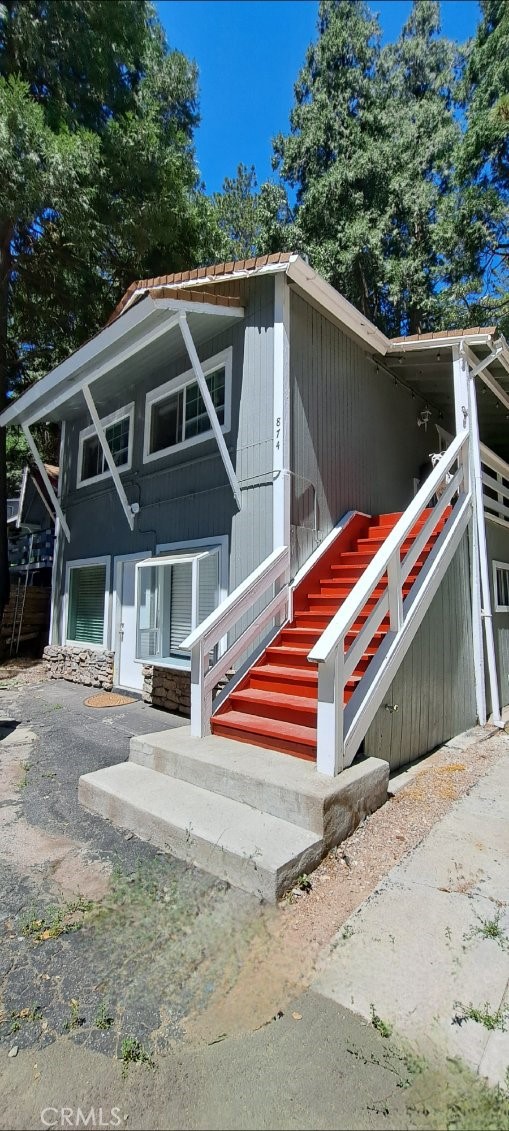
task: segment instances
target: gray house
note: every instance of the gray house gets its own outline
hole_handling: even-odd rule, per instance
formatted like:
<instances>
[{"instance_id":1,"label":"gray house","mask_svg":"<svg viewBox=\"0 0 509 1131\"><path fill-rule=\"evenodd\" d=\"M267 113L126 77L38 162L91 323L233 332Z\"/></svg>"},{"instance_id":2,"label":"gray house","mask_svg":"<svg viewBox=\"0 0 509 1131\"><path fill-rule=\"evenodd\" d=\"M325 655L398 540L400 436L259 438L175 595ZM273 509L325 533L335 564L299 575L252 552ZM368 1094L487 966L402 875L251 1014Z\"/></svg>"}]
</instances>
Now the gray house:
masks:
<instances>
[{"instance_id":1,"label":"gray house","mask_svg":"<svg viewBox=\"0 0 509 1131\"><path fill-rule=\"evenodd\" d=\"M91 686L141 692L145 700L191 717L189 725L133 742L130 762L82 779L81 800L94 809L194 860L206 851L205 866L273 898L298 872L310 867L385 795L388 769L412 760L490 714L498 724L509 693L509 348L492 326L389 340L298 256L287 252L133 283L103 330L4 411L1 424L21 423L44 482L45 472L29 427L38 420L62 422L58 498L46 482L58 518L53 580L51 642L45 654L53 674ZM218 843L224 824L244 830L244 840ZM183 832L195 820L201 829L193 838Z\"/></svg>"}]
</instances>

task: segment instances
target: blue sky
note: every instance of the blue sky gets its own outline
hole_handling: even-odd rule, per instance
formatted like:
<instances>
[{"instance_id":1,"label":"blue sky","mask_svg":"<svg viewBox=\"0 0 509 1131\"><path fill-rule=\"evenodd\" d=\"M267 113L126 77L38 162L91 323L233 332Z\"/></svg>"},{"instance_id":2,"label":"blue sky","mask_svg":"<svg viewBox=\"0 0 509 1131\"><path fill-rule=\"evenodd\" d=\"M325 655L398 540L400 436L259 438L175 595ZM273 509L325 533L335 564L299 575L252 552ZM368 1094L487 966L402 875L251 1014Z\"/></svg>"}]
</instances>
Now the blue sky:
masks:
<instances>
[{"instance_id":1,"label":"blue sky","mask_svg":"<svg viewBox=\"0 0 509 1131\"><path fill-rule=\"evenodd\" d=\"M208 192L219 190L225 176L234 176L238 162L255 165L259 183L271 176L271 138L280 131L286 132L293 99L293 84L304 59L306 48L316 33L317 0L159 0L156 5L170 44L197 61L199 71L201 124L196 134L197 158ZM477 0L441 0L443 33L458 41L464 41L474 34L479 17ZM411 0L373 0L370 6L380 14L384 41L396 39L411 9Z\"/></svg>"}]
</instances>

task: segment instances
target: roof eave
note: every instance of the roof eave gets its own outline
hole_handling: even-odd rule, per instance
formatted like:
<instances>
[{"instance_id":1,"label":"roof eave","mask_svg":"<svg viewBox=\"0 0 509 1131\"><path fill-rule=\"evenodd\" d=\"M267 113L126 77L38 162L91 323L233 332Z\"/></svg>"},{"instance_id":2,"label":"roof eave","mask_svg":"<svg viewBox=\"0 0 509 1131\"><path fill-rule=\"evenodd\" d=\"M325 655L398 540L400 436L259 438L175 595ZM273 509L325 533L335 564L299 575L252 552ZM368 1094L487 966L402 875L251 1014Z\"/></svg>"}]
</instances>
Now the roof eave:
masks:
<instances>
[{"instance_id":1,"label":"roof eave","mask_svg":"<svg viewBox=\"0 0 509 1131\"><path fill-rule=\"evenodd\" d=\"M495 339L492 333L488 334L462 334L453 336L437 337L431 339L427 339L407 341L389 341L388 355L426 350L456 346L465 341L470 345L491 345Z\"/></svg>"}]
</instances>

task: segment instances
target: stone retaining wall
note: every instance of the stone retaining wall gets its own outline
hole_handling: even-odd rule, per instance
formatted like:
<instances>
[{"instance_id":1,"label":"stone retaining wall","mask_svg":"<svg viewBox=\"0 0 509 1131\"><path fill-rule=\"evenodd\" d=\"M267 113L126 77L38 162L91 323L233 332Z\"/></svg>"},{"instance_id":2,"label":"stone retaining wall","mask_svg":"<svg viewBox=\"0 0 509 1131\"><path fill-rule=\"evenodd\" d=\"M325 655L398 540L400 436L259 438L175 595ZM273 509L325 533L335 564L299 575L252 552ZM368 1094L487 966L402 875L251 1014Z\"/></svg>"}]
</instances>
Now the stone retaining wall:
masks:
<instances>
[{"instance_id":1,"label":"stone retaining wall","mask_svg":"<svg viewBox=\"0 0 509 1131\"><path fill-rule=\"evenodd\" d=\"M44 650L43 657L46 663L46 668L49 678L56 679L62 678L75 683L90 687L96 687L108 691L112 689L113 683L114 661L114 653L108 650L94 649L76 645L48 645Z\"/></svg>"},{"instance_id":2,"label":"stone retaining wall","mask_svg":"<svg viewBox=\"0 0 509 1131\"><path fill-rule=\"evenodd\" d=\"M147 666L143 667L143 700L154 706L189 717L190 713L190 671L176 671L161 667Z\"/></svg>"}]
</instances>

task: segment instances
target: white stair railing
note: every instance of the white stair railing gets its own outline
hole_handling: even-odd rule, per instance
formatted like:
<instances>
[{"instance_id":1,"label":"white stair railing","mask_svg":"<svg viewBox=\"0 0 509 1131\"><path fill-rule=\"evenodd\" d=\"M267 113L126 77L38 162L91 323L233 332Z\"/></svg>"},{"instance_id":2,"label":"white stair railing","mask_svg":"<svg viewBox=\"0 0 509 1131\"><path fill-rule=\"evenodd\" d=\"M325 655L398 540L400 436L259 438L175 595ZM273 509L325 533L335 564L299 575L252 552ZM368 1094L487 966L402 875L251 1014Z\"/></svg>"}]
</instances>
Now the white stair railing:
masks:
<instances>
[{"instance_id":1,"label":"white stair railing","mask_svg":"<svg viewBox=\"0 0 509 1131\"><path fill-rule=\"evenodd\" d=\"M493 452L485 445L480 443L481 473L483 488L483 504L485 513L504 525L509 526L509 465L500 457Z\"/></svg>"},{"instance_id":2,"label":"white stair railing","mask_svg":"<svg viewBox=\"0 0 509 1131\"><path fill-rule=\"evenodd\" d=\"M281 621L288 616L290 593L289 587L290 551L288 547L280 547L274 551L183 641L181 647L191 652L191 734L197 737L203 737L210 733L210 724L213 690L236 661L250 649L259 638L262 631L272 622ZM217 659L211 667L211 654L217 646L238 623L240 619L250 613L257 602L265 598L272 587L276 589L275 595L230 646Z\"/></svg>"},{"instance_id":3,"label":"white stair railing","mask_svg":"<svg viewBox=\"0 0 509 1131\"><path fill-rule=\"evenodd\" d=\"M468 464L469 434L466 429L456 437L385 541L308 656L309 661L318 665L317 770L331 777L350 765L450 563L468 523L472 510ZM346 685L383 621L389 616L389 629L345 708L344 699ZM452 509L432 549L407 595L403 595L404 584L441 519L452 503ZM431 511L402 559L402 547L431 503ZM365 623L347 649L345 640L364 609L366 616ZM375 601L374 607L365 610L370 599ZM384 589L380 595L376 592L381 583Z\"/></svg>"}]
</instances>

